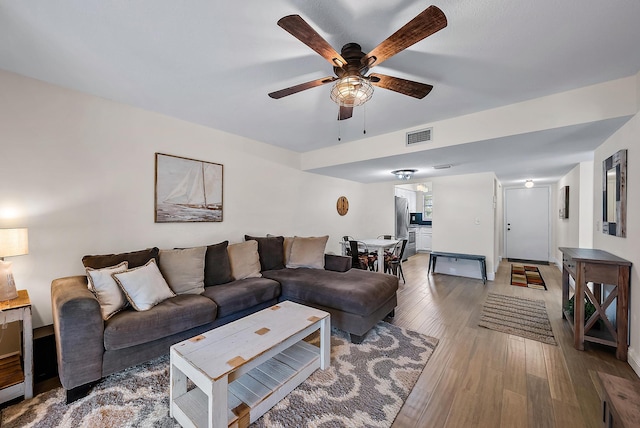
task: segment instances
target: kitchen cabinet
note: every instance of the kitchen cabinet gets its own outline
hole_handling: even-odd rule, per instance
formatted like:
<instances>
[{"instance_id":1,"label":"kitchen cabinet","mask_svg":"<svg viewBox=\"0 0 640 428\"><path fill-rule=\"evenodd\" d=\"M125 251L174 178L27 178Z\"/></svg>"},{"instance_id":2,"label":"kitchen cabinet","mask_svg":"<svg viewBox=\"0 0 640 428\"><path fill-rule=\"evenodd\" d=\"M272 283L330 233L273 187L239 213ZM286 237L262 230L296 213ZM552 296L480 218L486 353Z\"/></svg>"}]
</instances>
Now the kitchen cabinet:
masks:
<instances>
[{"instance_id":1,"label":"kitchen cabinet","mask_svg":"<svg viewBox=\"0 0 640 428\"><path fill-rule=\"evenodd\" d=\"M418 227L416 235L416 247L417 251L431 251L432 247L432 227Z\"/></svg>"},{"instance_id":2,"label":"kitchen cabinet","mask_svg":"<svg viewBox=\"0 0 640 428\"><path fill-rule=\"evenodd\" d=\"M422 212L422 209L417 210L417 196L415 191L413 191L396 187L395 192L395 196L402 197L407 199L410 212Z\"/></svg>"}]
</instances>

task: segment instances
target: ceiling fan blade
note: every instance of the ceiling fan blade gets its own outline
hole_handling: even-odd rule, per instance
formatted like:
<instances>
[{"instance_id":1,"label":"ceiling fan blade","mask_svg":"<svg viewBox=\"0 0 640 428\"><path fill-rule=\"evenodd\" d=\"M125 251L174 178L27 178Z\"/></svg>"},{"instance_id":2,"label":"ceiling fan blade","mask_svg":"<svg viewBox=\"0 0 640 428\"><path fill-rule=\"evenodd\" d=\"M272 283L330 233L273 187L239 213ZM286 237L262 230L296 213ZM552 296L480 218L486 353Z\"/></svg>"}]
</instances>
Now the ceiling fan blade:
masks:
<instances>
[{"instance_id":1,"label":"ceiling fan blade","mask_svg":"<svg viewBox=\"0 0 640 428\"><path fill-rule=\"evenodd\" d=\"M381 43L364 57L361 60L362 64L371 67L379 64L401 51L431 35L447 26L447 19L443 12L437 7L433 5L426 9Z\"/></svg>"},{"instance_id":2,"label":"ceiling fan blade","mask_svg":"<svg viewBox=\"0 0 640 428\"><path fill-rule=\"evenodd\" d=\"M280 90L267 94L272 98L277 99L300 92L304 90L316 87L328 83L335 81L338 78L329 76L327 77L304 83Z\"/></svg>"},{"instance_id":3,"label":"ceiling fan blade","mask_svg":"<svg viewBox=\"0 0 640 428\"><path fill-rule=\"evenodd\" d=\"M421 99L428 95L433 88L433 86L431 85L395 77L379 74L370 74L370 83L375 86L393 91L416 98Z\"/></svg>"},{"instance_id":4,"label":"ceiling fan blade","mask_svg":"<svg viewBox=\"0 0 640 428\"><path fill-rule=\"evenodd\" d=\"M319 54L334 66L341 67L347 64L346 60L321 36L302 18L298 15L289 15L280 19L277 24L299 40Z\"/></svg>"},{"instance_id":5,"label":"ceiling fan blade","mask_svg":"<svg viewBox=\"0 0 640 428\"><path fill-rule=\"evenodd\" d=\"M353 109L353 107L344 106L340 106L339 111L338 120L344 120L348 119L352 117Z\"/></svg>"}]
</instances>

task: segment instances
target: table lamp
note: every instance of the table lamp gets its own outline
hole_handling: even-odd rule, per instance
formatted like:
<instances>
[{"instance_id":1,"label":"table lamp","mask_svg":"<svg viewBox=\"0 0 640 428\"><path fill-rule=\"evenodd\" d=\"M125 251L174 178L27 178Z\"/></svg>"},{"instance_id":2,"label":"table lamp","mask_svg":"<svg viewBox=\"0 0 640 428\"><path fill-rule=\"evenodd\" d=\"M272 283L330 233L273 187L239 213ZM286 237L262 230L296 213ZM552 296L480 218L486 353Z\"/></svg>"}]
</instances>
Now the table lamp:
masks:
<instances>
[{"instance_id":1,"label":"table lamp","mask_svg":"<svg viewBox=\"0 0 640 428\"><path fill-rule=\"evenodd\" d=\"M12 300L18 296L12 271L12 262L4 261L4 257L23 255L28 254L28 228L13 228L11 229L0 229L0 301Z\"/></svg>"}]
</instances>

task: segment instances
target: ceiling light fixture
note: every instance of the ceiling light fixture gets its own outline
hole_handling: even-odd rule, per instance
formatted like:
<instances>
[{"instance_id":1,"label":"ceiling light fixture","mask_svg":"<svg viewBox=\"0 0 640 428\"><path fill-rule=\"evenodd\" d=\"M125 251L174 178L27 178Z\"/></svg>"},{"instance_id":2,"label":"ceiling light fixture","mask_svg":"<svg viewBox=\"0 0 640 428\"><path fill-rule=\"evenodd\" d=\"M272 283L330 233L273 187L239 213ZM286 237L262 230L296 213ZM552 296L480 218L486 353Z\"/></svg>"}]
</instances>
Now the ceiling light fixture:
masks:
<instances>
[{"instance_id":1,"label":"ceiling light fixture","mask_svg":"<svg viewBox=\"0 0 640 428\"><path fill-rule=\"evenodd\" d=\"M424 183L419 183L416 187L416 189L417 191L425 193L429 191L428 185L427 187Z\"/></svg>"},{"instance_id":2,"label":"ceiling light fixture","mask_svg":"<svg viewBox=\"0 0 640 428\"><path fill-rule=\"evenodd\" d=\"M400 170L395 170L390 173L394 174L398 179L403 180L409 180L413 174L417 172L417 170L415 169L398 169Z\"/></svg>"},{"instance_id":3,"label":"ceiling light fixture","mask_svg":"<svg viewBox=\"0 0 640 428\"><path fill-rule=\"evenodd\" d=\"M529 180L526 180L525 185L526 188L530 188L534 187L534 184L532 180L531 179L527 179Z\"/></svg>"},{"instance_id":4,"label":"ceiling light fixture","mask_svg":"<svg viewBox=\"0 0 640 428\"><path fill-rule=\"evenodd\" d=\"M373 87L368 80L356 75L342 77L337 80L333 86L330 95L331 99L340 106L349 107L353 107L362 105L372 97L373 93Z\"/></svg>"}]
</instances>

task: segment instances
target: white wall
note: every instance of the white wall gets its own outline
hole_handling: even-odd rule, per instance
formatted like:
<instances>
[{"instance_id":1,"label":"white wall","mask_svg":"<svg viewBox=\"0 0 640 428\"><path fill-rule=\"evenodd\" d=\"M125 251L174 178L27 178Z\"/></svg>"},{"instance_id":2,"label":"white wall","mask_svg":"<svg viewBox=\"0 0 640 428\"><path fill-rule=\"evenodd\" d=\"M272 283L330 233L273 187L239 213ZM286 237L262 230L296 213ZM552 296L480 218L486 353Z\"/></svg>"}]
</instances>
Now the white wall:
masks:
<instances>
[{"instance_id":1,"label":"white wall","mask_svg":"<svg viewBox=\"0 0 640 428\"><path fill-rule=\"evenodd\" d=\"M491 173L483 173L443 177L436 177L432 178L434 211L433 216L433 236L432 247L433 251L439 251L486 255L487 271L489 279L493 279L496 261L494 254L495 225L494 218L495 212L493 206L493 190L495 174ZM438 259L437 272L454 274L479 278L478 262L468 261L450 262L445 259Z\"/></svg>"},{"instance_id":2,"label":"white wall","mask_svg":"<svg viewBox=\"0 0 640 428\"><path fill-rule=\"evenodd\" d=\"M493 273L497 272L499 264L504 254L504 213L503 190L501 183L496 178L494 181L494 216L495 214L494 223L494 266Z\"/></svg>"},{"instance_id":3,"label":"white wall","mask_svg":"<svg viewBox=\"0 0 640 428\"><path fill-rule=\"evenodd\" d=\"M593 187L594 161L589 161L580 163L580 178L579 201L579 247L584 248L593 248L594 224L593 208L594 204L594 189Z\"/></svg>"},{"instance_id":4,"label":"white wall","mask_svg":"<svg viewBox=\"0 0 640 428\"><path fill-rule=\"evenodd\" d=\"M620 129L595 151L593 171L593 215L596 225L593 238L594 248L601 249L633 262L631 271L630 314L630 336L629 363L640 376L640 292L638 292L640 285L640 253L639 249L640 234L640 114L636 114L631 120ZM607 158L620 149L627 149L627 231L626 238L604 235L601 230L602 216L602 162Z\"/></svg>"},{"instance_id":5,"label":"white wall","mask_svg":"<svg viewBox=\"0 0 640 428\"><path fill-rule=\"evenodd\" d=\"M551 218L554 223L553 249L551 253L555 264L562 270L562 254L558 248L563 247L593 248L593 232L594 228L593 207L594 188L593 177L594 161L585 161L578 165L558 181L554 187L555 201L556 206L552 212ZM569 219L559 219L560 189L564 186L569 186Z\"/></svg>"},{"instance_id":6,"label":"white wall","mask_svg":"<svg viewBox=\"0 0 640 428\"><path fill-rule=\"evenodd\" d=\"M393 221L392 211L368 204L372 194L366 185L303 172L299 168L299 154L172 118L57 87L0 70L0 126L2 166L0 170L0 227L27 226L29 230L30 251L28 255L12 258L17 286L28 290L32 301L35 327L51 324L50 283L54 278L83 273L82 255L128 251L155 246L162 248L211 244L227 239L233 242L242 241L244 234L330 235L327 250L339 253L339 238L344 234L363 235L373 228L363 220L371 217L372 208ZM171 154L224 164L224 221L219 223L154 223L154 152ZM336 200L341 195L348 196L350 203L349 213L343 218L336 213Z\"/></svg>"},{"instance_id":7,"label":"white wall","mask_svg":"<svg viewBox=\"0 0 640 428\"><path fill-rule=\"evenodd\" d=\"M553 251L550 252L557 266L561 268L562 258L562 254L558 248L561 247L579 247L580 243L579 238L580 214L579 210L580 206L580 192L581 184L580 175L581 167L578 165L554 185L555 205L552 211L551 220L555 225L555 229ZM565 186L569 186L569 218L563 219L559 218L559 212L562 196L559 190Z\"/></svg>"}]
</instances>

